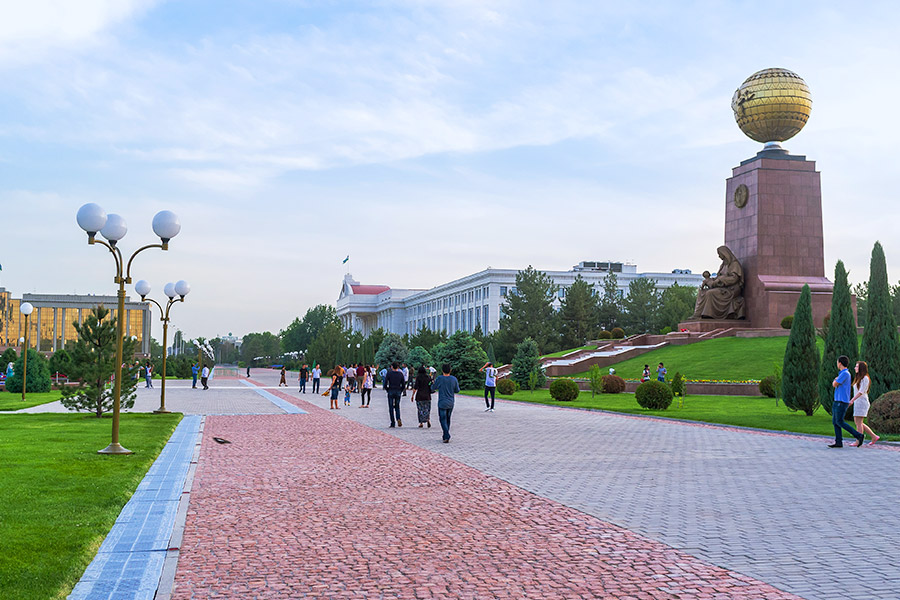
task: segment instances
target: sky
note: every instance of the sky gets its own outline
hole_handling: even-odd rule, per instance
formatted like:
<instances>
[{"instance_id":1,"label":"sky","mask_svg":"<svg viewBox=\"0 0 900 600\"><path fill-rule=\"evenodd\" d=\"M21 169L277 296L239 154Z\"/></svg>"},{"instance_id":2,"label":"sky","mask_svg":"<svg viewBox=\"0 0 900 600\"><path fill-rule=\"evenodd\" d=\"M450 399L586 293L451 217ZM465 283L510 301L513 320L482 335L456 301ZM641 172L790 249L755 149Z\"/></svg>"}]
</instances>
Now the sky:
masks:
<instances>
[{"instance_id":1,"label":"sky","mask_svg":"<svg viewBox=\"0 0 900 600\"><path fill-rule=\"evenodd\" d=\"M746 77L763 68L784 67L805 78L813 98L812 116L804 130L783 146L814 161L822 175L826 276L842 258L854 283L867 279L873 241L884 243L892 283L900 276L895 141L900 133L898 62L900 4L814 1L662 2L423 0L318 2L295 0L35 0L0 2L0 284L18 297L23 293L115 294L113 262L101 247L90 247L74 219L79 206L92 201L128 220L129 232L119 245L128 253L153 240L151 217L164 208L178 213L183 228L166 253L149 249L134 260L133 278L149 280L158 299L166 282L185 278L193 288L185 303L172 309L172 325L191 337L280 330L317 303L335 304L346 268L362 283L426 289L487 268L567 270L582 260L632 260L641 272L716 269L724 231L725 181L733 168L762 148L738 130L729 103Z\"/></svg>"}]
</instances>

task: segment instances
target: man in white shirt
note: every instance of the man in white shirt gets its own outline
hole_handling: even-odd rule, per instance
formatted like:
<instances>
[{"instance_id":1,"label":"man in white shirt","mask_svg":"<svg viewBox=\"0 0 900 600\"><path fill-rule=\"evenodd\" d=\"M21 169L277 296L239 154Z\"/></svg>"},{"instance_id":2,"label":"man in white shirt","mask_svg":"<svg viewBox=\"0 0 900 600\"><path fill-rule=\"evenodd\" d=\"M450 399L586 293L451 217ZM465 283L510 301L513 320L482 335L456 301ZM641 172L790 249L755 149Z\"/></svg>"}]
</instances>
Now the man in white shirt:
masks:
<instances>
[{"instance_id":1,"label":"man in white shirt","mask_svg":"<svg viewBox=\"0 0 900 600\"><path fill-rule=\"evenodd\" d=\"M409 384L409 370L407 365L404 362L401 369L403 377L404 382L404 386L402 396L406 396L406 390Z\"/></svg>"},{"instance_id":2,"label":"man in white shirt","mask_svg":"<svg viewBox=\"0 0 900 600\"><path fill-rule=\"evenodd\" d=\"M209 366L204 366L201 372L201 381L204 390L208 390L208 379L210 372Z\"/></svg>"},{"instance_id":3,"label":"man in white shirt","mask_svg":"<svg viewBox=\"0 0 900 600\"><path fill-rule=\"evenodd\" d=\"M321 375L321 368L317 365L313 368L312 373L313 388L312 390L314 394L319 392L320 383Z\"/></svg>"},{"instance_id":4,"label":"man in white shirt","mask_svg":"<svg viewBox=\"0 0 900 600\"><path fill-rule=\"evenodd\" d=\"M494 408L496 385L497 369L493 367L492 362L488 362L479 370L485 372L484 396L486 405L485 412L494 412ZM490 395L490 402L488 399Z\"/></svg>"}]
</instances>

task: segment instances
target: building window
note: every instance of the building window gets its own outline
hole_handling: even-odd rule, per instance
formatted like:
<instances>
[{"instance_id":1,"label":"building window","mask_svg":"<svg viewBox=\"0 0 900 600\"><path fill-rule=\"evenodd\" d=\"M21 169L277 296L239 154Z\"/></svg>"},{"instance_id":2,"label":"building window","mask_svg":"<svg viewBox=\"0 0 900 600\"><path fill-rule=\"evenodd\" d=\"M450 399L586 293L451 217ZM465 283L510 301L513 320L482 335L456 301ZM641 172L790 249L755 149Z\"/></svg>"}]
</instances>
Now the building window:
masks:
<instances>
[{"instance_id":1,"label":"building window","mask_svg":"<svg viewBox=\"0 0 900 600\"><path fill-rule=\"evenodd\" d=\"M475 300L478 301L480 300L481 292L481 288L479 288L475 290Z\"/></svg>"},{"instance_id":2,"label":"building window","mask_svg":"<svg viewBox=\"0 0 900 600\"><path fill-rule=\"evenodd\" d=\"M469 328L470 332L474 331L473 314L473 309L470 308L468 311L468 320Z\"/></svg>"},{"instance_id":3,"label":"building window","mask_svg":"<svg viewBox=\"0 0 900 600\"><path fill-rule=\"evenodd\" d=\"M566 295L566 288L562 287L560 287L557 292L557 295L559 299L564 299Z\"/></svg>"},{"instance_id":4,"label":"building window","mask_svg":"<svg viewBox=\"0 0 900 600\"><path fill-rule=\"evenodd\" d=\"M500 286L500 296L502 297L506 297L507 295L507 287L505 286Z\"/></svg>"},{"instance_id":5,"label":"building window","mask_svg":"<svg viewBox=\"0 0 900 600\"><path fill-rule=\"evenodd\" d=\"M488 332L489 322L488 315L489 317L489 308L486 304L483 308L483 329L486 334Z\"/></svg>"}]
</instances>

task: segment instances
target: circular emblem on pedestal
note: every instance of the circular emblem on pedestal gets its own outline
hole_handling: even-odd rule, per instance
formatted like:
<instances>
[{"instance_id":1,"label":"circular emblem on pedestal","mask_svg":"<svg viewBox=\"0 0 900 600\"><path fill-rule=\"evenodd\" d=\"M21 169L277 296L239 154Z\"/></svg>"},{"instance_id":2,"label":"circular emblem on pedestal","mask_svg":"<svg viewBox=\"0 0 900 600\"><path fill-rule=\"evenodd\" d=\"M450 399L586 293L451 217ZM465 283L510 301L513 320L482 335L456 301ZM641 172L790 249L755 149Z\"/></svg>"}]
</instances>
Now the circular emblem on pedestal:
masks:
<instances>
[{"instance_id":1,"label":"circular emblem on pedestal","mask_svg":"<svg viewBox=\"0 0 900 600\"><path fill-rule=\"evenodd\" d=\"M734 190L734 203L737 208L743 208L747 203L749 196L749 190L745 184L741 184Z\"/></svg>"}]
</instances>

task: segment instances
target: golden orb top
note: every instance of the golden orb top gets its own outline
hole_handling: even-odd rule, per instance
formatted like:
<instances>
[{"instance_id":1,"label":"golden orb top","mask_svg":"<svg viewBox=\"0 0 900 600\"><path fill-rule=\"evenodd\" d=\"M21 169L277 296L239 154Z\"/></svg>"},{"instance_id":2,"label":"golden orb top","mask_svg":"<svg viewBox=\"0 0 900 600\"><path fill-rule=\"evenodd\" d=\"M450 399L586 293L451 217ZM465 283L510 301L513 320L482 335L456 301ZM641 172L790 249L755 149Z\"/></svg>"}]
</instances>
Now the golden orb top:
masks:
<instances>
[{"instance_id":1,"label":"golden orb top","mask_svg":"<svg viewBox=\"0 0 900 600\"><path fill-rule=\"evenodd\" d=\"M785 141L797 134L807 122L811 111L812 103L810 92L803 79L791 71L780 68L769 68L757 72L747 78L735 92L732 101L732 106L737 124L744 133L753 140L764 143Z\"/></svg>"}]
</instances>

